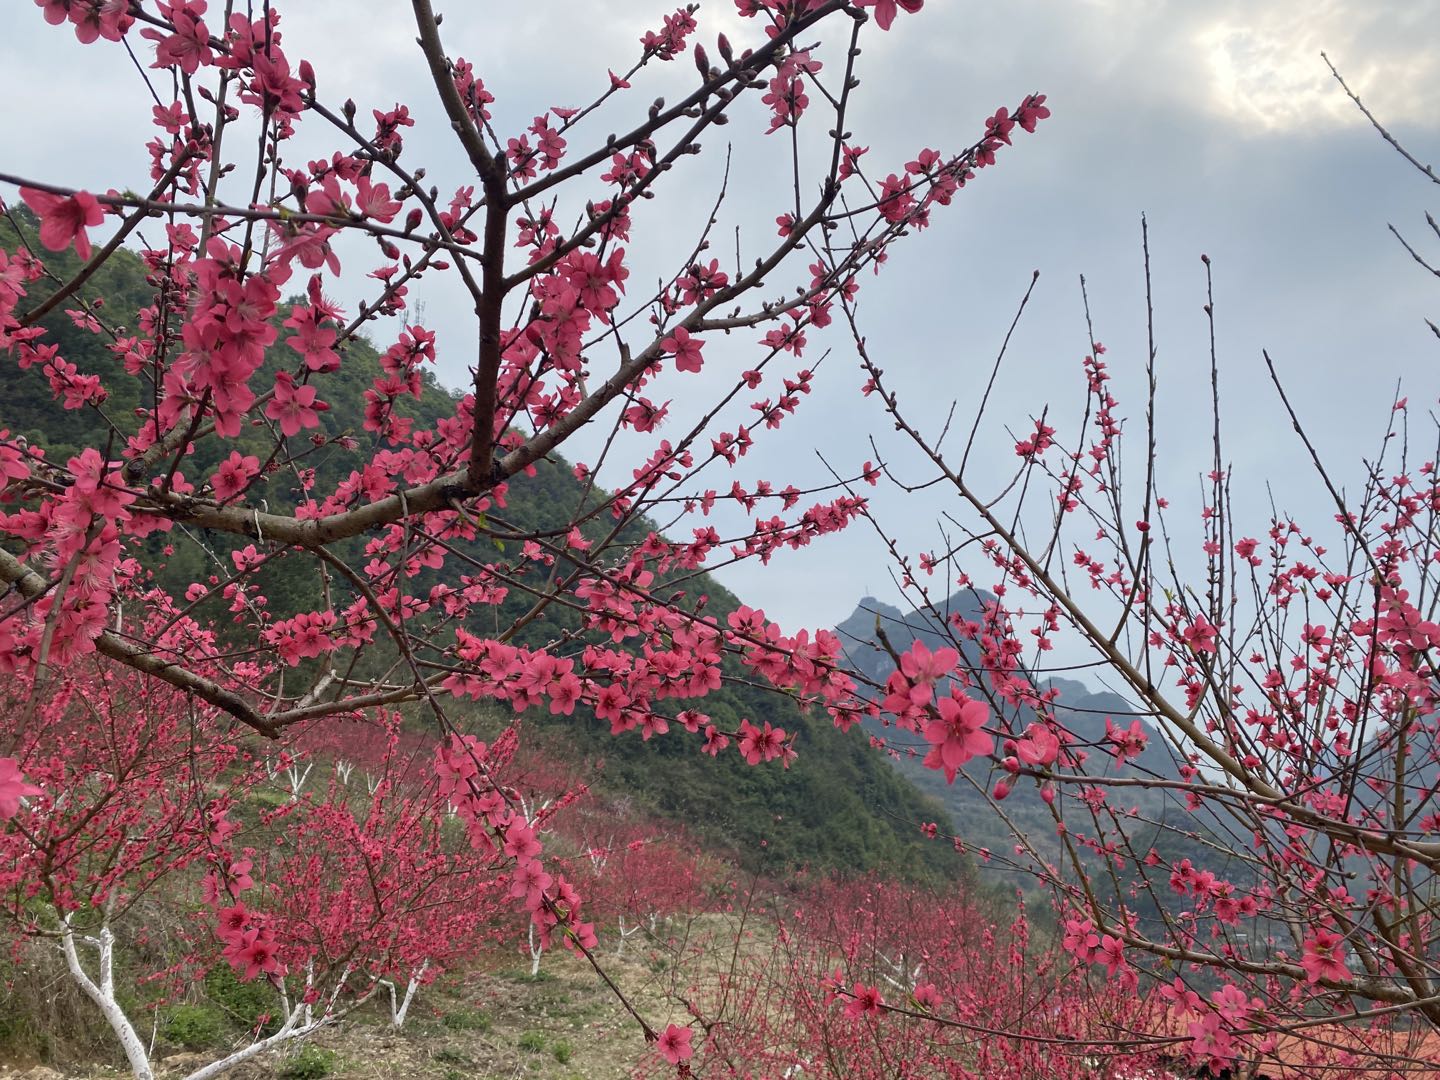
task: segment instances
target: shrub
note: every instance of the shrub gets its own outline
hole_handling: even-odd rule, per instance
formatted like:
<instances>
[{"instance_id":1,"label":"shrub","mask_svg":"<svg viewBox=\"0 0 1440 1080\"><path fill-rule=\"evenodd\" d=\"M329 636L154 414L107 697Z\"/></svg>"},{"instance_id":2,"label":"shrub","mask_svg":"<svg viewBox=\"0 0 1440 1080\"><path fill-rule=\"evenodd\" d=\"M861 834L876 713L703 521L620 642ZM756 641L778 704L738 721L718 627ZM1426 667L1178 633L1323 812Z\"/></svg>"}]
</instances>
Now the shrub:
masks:
<instances>
[{"instance_id":1,"label":"shrub","mask_svg":"<svg viewBox=\"0 0 1440 1080\"><path fill-rule=\"evenodd\" d=\"M321 1080L334 1071L336 1059L335 1052L307 1043L302 1048L279 1067L276 1074L282 1080Z\"/></svg>"},{"instance_id":2,"label":"shrub","mask_svg":"<svg viewBox=\"0 0 1440 1080\"><path fill-rule=\"evenodd\" d=\"M219 1042L225 1033L227 1025L224 1012L212 1003L178 1004L169 1007L163 1014L161 1031L166 1041L176 1046L194 1050L213 1046Z\"/></svg>"},{"instance_id":3,"label":"shrub","mask_svg":"<svg viewBox=\"0 0 1440 1080\"><path fill-rule=\"evenodd\" d=\"M224 1011L235 1025L247 1031L255 1031L258 1027L262 1034L270 1034L278 1027L278 1021L272 1016L275 1012L275 997L268 984L263 979L246 983L239 980L228 964L217 964L208 971L205 977L205 992L210 1001ZM272 1017L262 1024L261 1017Z\"/></svg>"}]
</instances>

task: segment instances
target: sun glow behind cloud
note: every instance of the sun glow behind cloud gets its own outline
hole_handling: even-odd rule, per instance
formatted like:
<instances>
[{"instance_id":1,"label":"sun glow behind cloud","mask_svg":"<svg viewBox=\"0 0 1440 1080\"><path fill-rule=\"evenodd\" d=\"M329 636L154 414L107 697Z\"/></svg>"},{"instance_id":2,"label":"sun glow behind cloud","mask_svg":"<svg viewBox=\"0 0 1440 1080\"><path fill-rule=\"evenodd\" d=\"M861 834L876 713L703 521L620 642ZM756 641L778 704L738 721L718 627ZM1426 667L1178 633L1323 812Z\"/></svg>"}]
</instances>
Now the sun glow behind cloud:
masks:
<instances>
[{"instance_id":1,"label":"sun glow behind cloud","mask_svg":"<svg viewBox=\"0 0 1440 1080\"><path fill-rule=\"evenodd\" d=\"M1363 117L1334 82L1319 53L1325 50L1350 85L1385 124L1435 125L1440 114L1440 54L1434 50L1432 29L1440 23L1440 4L1426 0L1409 4L1358 4L1344 0L1324 2L1228 5L1210 9L1191 36L1209 78L1208 108L1253 132L1295 132L1366 123Z\"/></svg>"}]
</instances>

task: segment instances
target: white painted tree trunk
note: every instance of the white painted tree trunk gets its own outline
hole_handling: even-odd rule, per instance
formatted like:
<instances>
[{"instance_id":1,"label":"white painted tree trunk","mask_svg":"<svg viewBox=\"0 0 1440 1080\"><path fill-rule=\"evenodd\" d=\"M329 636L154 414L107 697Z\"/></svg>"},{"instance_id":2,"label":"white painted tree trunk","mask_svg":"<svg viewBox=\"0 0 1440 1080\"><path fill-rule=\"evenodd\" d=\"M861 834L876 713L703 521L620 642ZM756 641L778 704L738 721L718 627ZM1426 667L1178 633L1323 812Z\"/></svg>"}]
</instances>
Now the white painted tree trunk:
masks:
<instances>
[{"instance_id":1,"label":"white painted tree trunk","mask_svg":"<svg viewBox=\"0 0 1440 1080\"><path fill-rule=\"evenodd\" d=\"M286 770L291 792L291 802L298 802L300 795L313 768L313 762L306 763L302 771L298 761L292 761L291 765Z\"/></svg>"},{"instance_id":2,"label":"white painted tree trunk","mask_svg":"<svg viewBox=\"0 0 1440 1080\"><path fill-rule=\"evenodd\" d=\"M306 1024L299 1023L303 1012L297 1009L291 1011L284 1024L274 1033L264 1039L258 1040L224 1058L203 1067L187 1075L184 1080L208 1080L286 1041L307 1035L327 1022L325 1018Z\"/></svg>"},{"instance_id":3,"label":"white painted tree trunk","mask_svg":"<svg viewBox=\"0 0 1440 1080\"><path fill-rule=\"evenodd\" d=\"M306 1002L292 1009L282 987L278 986L285 1020L280 1029L264 1039L258 1040L220 1060L205 1066L187 1075L183 1080L209 1080L250 1059L287 1041L301 1039L338 1020L369 1000L375 990L374 985L345 1008L337 1011L336 1004L351 969L347 966L342 972L320 1014L316 1016L312 1005ZM310 986L312 973L307 970L306 989Z\"/></svg>"},{"instance_id":4,"label":"white painted tree trunk","mask_svg":"<svg viewBox=\"0 0 1440 1080\"><path fill-rule=\"evenodd\" d=\"M99 955L99 980L93 980L85 970L76 947L76 937L69 914L62 921L61 945L70 974L80 988L99 1008L121 1044L136 1080L153 1080L154 1075L145 1045L115 998L113 973L114 951L114 936L107 923L102 925L97 936L81 939L96 948Z\"/></svg>"},{"instance_id":5,"label":"white painted tree trunk","mask_svg":"<svg viewBox=\"0 0 1440 1080\"><path fill-rule=\"evenodd\" d=\"M913 969L909 967L907 959L903 953L893 960L882 953L877 953L878 958L890 968L890 973L881 972L882 978L893 987L906 993L913 992L918 985L924 962L915 965Z\"/></svg>"},{"instance_id":6,"label":"white painted tree trunk","mask_svg":"<svg viewBox=\"0 0 1440 1080\"><path fill-rule=\"evenodd\" d=\"M122 1046L135 1080L155 1080L149 1051L114 995L114 962L115 938L107 922L102 924L96 936L76 936L69 914L61 922L60 944L70 974L83 993L98 1007ZM336 1010L339 993L345 983L346 970L318 1017L309 1003L292 1009L282 990L281 1005L285 1021L277 1031L189 1074L184 1080L209 1080L250 1059L287 1041L302 1038L339 1019L369 998L374 988L343 1010ZM77 943L94 948L98 955L98 978L92 978L82 963ZM424 965L411 981L401 1013L408 1008L418 981L425 969Z\"/></svg>"},{"instance_id":7,"label":"white painted tree trunk","mask_svg":"<svg viewBox=\"0 0 1440 1080\"><path fill-rule=\"evenodd\" d=\"M633 925L627 930L625 924L624 914L619 916L618 937L619 939L615 955L617 959L622 957L625 945L629 938L640 931L641 927L638 923Z\"/></svg>"},{"instance_id":8,"label":"white painted tree trunk","mask_svg":"<svg viewBox=\"0 0 1440 1080\"><path fill-rule=\"evenodd\" d=\"M388 990L390 999L392 1028L397 1031L402 1028L415 995L422 980L428 969L429 962L427 958L408 981L403 998L398 999L394 983L387 980L385 984Z\"/></svg>"},{"instance_id":9,"label":"white painted tree trunk","mask_svg":"<svg viewBox=\"0 0 1440 1080\"><path fill-rule=\"evenodd\" d=\"M603 847L591 847L586 853L592 865L592 869L597 875L602 872L609 858L614 841L613 835Z\"/></svg>"},{"instance_id":10,"label":"white painted tree trunk","mask_svg":"<svg viewBox=\"0 0 1440 1080\"><path fill-rule=\"evenodd\" d=\"M528 928L527 941L532 963L530 974L532 978L538 977L541 959L544 949L537 936L533 921Z\"/></svg>"}]
</instances>

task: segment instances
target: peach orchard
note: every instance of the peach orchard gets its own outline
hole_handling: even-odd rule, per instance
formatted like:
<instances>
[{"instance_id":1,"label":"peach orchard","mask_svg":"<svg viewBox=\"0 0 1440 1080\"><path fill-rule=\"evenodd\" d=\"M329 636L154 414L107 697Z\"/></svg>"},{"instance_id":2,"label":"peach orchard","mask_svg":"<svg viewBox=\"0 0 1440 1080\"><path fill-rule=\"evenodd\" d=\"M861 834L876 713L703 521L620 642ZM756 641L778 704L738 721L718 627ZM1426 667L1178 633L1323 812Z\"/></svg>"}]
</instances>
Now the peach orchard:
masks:
<instances>
[{"instance_id":1,"label":"peach orchard","mask_svg":"<svg viewBox=\"0 0 1440 1080\"><path fill-rule=\"evenodd\" d=\"M323 71L289 50L282 5L233 0L37 0L36 16L93 49L131 49L141 60L133 106L150 121L150 177L117 176L109 191L76 190L61 176L2 174L8 219L26 243L0 255L0 353L91 424L92 442L69 457L0 429L0 664L10 681L0 748L1 879L18 933L58 943L73 978L108 1020L137 1077L153 1075L145 1043L116 995L112 940L127 908L164 880L199 897L186 964L217 958L274 988L283 1025L195 1078L333 1022L388 985L395 1004L458 955L482 910L515 912L538 949L572 949L621 997L657 1071L742 1073L746 1041L776 1067L846 1057L861 1076L897 1067L963 1076L1123 1070L1159 1057L1215 1072L1341 1018L1407 1034L1440 1023L1437 942L1436 474L1401 399L1363 492L1334 495L1324 521L1235 521L1218 423L1199 517L1171 514L1155 480L1153 352L1134 468L1122 470L1126 415L1093 331L1083 350L1084 408L1068 429L1038 401L1020 439L945 447L886 380L884 342L866 339L859 298L908 236L941 223L1050 114L1045 95L1021 87L1009 103L963 103L968 142L879 161L849 124L874 36L922 29L924 0L735 0L745 40L708 33L698 4L663 15L582 101L558 101L521 128L502 128L491 113L504 94L425 0L413 0L414 53L466 165L446 178L415 159L407 104L329 99ZM806 749L770 722L714 723L704 700L726 680L758 681L849 728L865 720L952 783L979 783L1000 815L1020 788L1038 793L1058 836L1058 859L1018 828L1009 861L1044 885L1059 915L1060 949L1035 960L1023 911L979 948L938 904L905 910L893 891L818 899L780 925L840 925L838 968L798 953L753 977L802 1011L783 1061L773 1014L718 1025L697 996L687 1025L652 1021L608 977L582 869L547 852L546 817L512 780L519 726L486 743L453 720L462 700L572 715L778 770ZM756 607L715 618L686 583L696 572L809 546L844 528L875 529L917 610L930 611L951 642L890 650L894 674L877 681L850 671L833 632L778 626ZM722 125L755 131L786 180L768 236L743 235L732 254L709 205L692 215L690 251L648 286L630 268L663 231L649 220L675 169L696 155L726 181ZM824 489L725 478L742 458L755 462L822 377L861 382L875 421L912 441L913 461L847 460ZM243 842L230 815L280 746L362 719L381 731L365 798L335 782L248 825L285 838L273 851ZM1057 636L1079 641L1149 718L1085 743L1068 728L1040 671ZM507 496L543 458L563 452L588 495L562 527L527 531L507 521ZM866 499L879 483L944 497L957 528L935 552L904 551ZM319 420L350 344L392 321L359 432L330 436ZM106 409L115 387L68 358L40 322L59 310L119 359L145 404L129 416ZM1167 791L1178 811L1162 828L1241 853L1238 880L1159 853L1131 795ZM441 352L464 356L472 379L448 418L418 427L403 408ZM135 313L102 306L88 284L123 245L145 260L152 297ZM156 536L176 545L228 538L209 576L175 592L159 583ZM439 279L454 280L473 310L472 332L450 341L424 325L411 302ZM302 563L316 584L308 611L272 615L263 570ZM583 631L528 648L515 635L553 607L579 612ZM311 456L333 439L367 460L332 487L318 484ZM690 71L683 96L633 104L662 65ZM951 616L941 598L972 583L989 591L980 621ZM432 737L423 755L401 754L400 709L422 713ZM823 372L807 338L827 331L845 342L861 376L832 354ZM645 918L659 906L607 882L594 896ZM989 491L968 466L978 458L1014 462L1012 479ZM1178 772L1161 777L1135 764L1152 739L1168 748ZM746 528L725 536L707 518L718 501L744 512ZM687 422L666 413L724 364ZM1034 983L993 970L1001 940L1016 973L1039 963ZM1300 424L1276 384L1277 437ZM300 131L331 148L313 161L293 148ZM1376 1050L1373 1065L1405 1072L1404 1050ZM525 614L496 624L500 603L524 595ZM1040 994L1049 1022L1005 999ZM71 250L81 268L61 277L46 262ZM330 297L342 286L366 294L349 312ZM201 444L219 448L213 471L191 464ZM467 843L448 843L441 827L454 815Z\"/></svg>"}]
</instances>

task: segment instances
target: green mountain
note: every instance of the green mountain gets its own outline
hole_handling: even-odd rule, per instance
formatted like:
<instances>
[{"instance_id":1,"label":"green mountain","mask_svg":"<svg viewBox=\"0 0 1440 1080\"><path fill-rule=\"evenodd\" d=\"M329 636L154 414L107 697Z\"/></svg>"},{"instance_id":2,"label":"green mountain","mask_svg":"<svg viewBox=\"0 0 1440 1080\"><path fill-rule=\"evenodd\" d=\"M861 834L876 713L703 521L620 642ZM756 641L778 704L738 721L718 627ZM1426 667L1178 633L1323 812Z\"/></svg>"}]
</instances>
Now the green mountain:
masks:
<instances>
[{"instance_id":1,"label":"green mountain","mask_svg":"<svg viewBox=\"0 0 1440 1080\"><path fill-rule=\"evenodd\" d=\"M841 735L823 715L804 715L783 695L761 691L739 679L739 667L729 666L726 685L697 704L723 727L737 727L742 717L796 731L799 757L787 772L776 764L748 767L733 750L714 760L700 753L698 739L678 729L646 742L635 732L615 737L589 714L554 719L542 710L525 719L552 751L572 762L604 760L593 786L684 824L690 833L733 854L743 866L770 873L798 865L857 871L883 867L910 876L961 876L968 866L948 845L924 840L919 822L949 824L941 807L887 767L859 731ZM361 336L346 344L341 368L316 379L330 410L322 415L324 446L306 446L302 466L316 470L316 491L327 491L373 454L376 439L363 430L364 394L380 371L376 348ZM53 400L41 372L0 364L0 426L47 448L50 458L61 461L88 445L107 427L92 409L64 410ZM112 395L99 408L122 434L136 430L135 409L149 402L152 391L141 379L127 375L103 337L78 328L64 309L79 306L73 296L42 320L61 353L84 373L101 375ZM495 515L522 533L564 528L586 496L565 460L553 455L511 483L506 508ZM175 532L146 540L157 579L175 594L228 563L233 537ZM153 300L142 260L122 248L80 292L112 324L135 324L137 311ZM271 610L279 614L315 609L320 603L315 564L309 558L286 555L260 571ZM203 480L233 448L265 458L270 448L268 431L246 428L237 443L202 439L177 465L192 482ZM423 430L452 415L459 396L427 375L421 398L399 406ZM578 629L578 614L554 604L514 639L533 646ZM274 510L297 504L300 494L294 472L281 469L251 493ZM706 612L723 619L740 601L706 575L687 582L690 601L707 596ZM525 566L515 543L498 555L492 541L475 545L469 554L486 562L501 558L538 583L544 574ZM530 606L529 597L513 589L490 625L469 627L478 634L506 627ZM73 253L43 253L48 267L62 281L79 268ZM482 726L495 723L496 711L456 704L454 715ZM55 286L45 279L31 284L24 306L42 303ZM12 227L0 218L0 249L13 250L20 241ZM355 565L361 565L361 538L337 549ZM20 207L15 215L34 245L34 220ZM627 524L629 535L641 537L653 526L641 518ZM294 360L281 345L274 350L268 369ZM613 526L609 518L587 527L588 536ZM443 577L456 579L465 569L447 565ZM420 577L417 590L437 579Z\"/></svg>"},{"instance_id":2,"label":"green mountain","mask_svg":"<svg viewBox=\"0 0 1440 1080\"><path fill-rule=\"evenodd\" d=\"M928 744L912 733L867 720L866 731L889 748L888 757L899 773L944 805L967 847L1000 856L984 862L990 878L1011 878L1008 863L1015 846L1014 832L989 804L987 794L1004 772L987 759L973 759L949 785L943 774L920 763ZM1240 884L1254 880L1252 868L1230 852L1246 840L1229 821L1192 814L1172 791L1124 788L1111 790L1110 805L1118 811L1133 811L1139 819L1124 818L1124 830L1141 856L1153 848L1168 865L1184 858ZM1035 675L1031 680L1038 686L1061 691L1053 707L1056 717L1088 752L1087 771L1098 776L1118 774L1104 744L1107 718L1125 729L1138 717L1149 737L1145 751L1126 766L1124 776L1147 774L1169 780L1179 778L1178 763L1153 724L1129 702L1111 691L1095 692L1080 681ZM944 625L928 612L905 612L867 596L836 629L845 644L848 666L882 684L896 666L884 643L903 655L917 639L930 649L959 648L964 663L979 671L976 645L948 633ZM1021 778L1002 805L1006 816L1046 861L1059 861L1061 849L1050 808L1042 802L1035 782ZM980 623L985 605L996 598L981 590L968 589L951 596L939 611L946 620ZM1070 831L1114 840L1114 824L1102 815L1099 828L1087 809L1072 798L1059 803ZM1005 719L1018 732L1034 719L1033 711L1024 707ZM1126 899L1145 919L1154 915L1153 904L1145 897ZM1082 851L1082 862L1093 870L1100 861ZM1166 907L1178 906L1165 888L1160 897ZM1104 888L1107 875L1093 875L1098 887ZM1030 879L1022 877L1016 884L1029 888Z\"/></svg>"}]
</instances>

